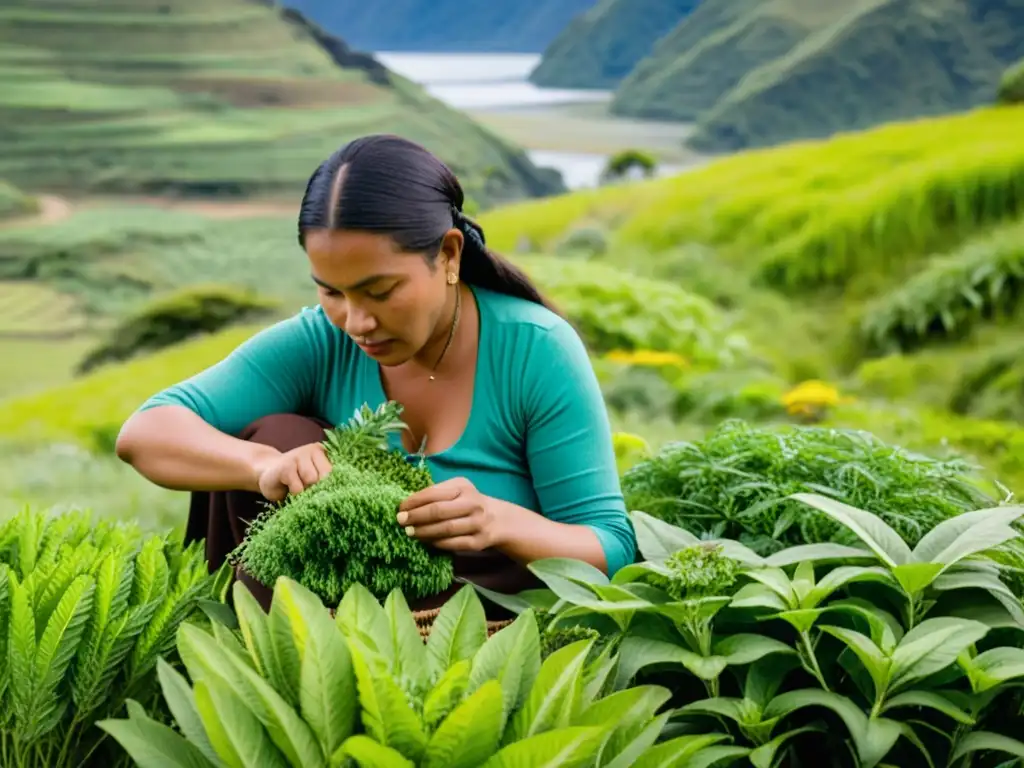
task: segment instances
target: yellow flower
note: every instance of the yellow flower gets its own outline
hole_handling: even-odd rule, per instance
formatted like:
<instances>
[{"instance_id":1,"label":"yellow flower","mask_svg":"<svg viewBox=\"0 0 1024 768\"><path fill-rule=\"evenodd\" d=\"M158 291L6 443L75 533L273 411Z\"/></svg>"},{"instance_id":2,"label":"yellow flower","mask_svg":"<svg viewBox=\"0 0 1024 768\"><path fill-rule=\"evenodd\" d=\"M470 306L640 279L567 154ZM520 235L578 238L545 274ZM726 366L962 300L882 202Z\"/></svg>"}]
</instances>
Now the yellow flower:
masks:
<instances>
[{"instance_id":1,"label":"yellow flower","mask_svg":"<svg viewBox=\"0 0 1024 768\"><path fill-rule=\"evenodd\" d=\"M820 380L808 380L801 383L782 396L781 401L791 415L810 417L816 417L828 408L850 400L842 396L836 387Z\"/></svg>"},{"instance_id":2,"label":"yellow flower","mask_svg":"<svg viewBox=\"0 0 1024 768\"><path fill-rule=\"evenodd\" d=\"M687 366L687 360L677 353L653 350L637 350L633 351L623 350L616 350L606 354L604 359L614 362L630 365L649 367L671 366L682 367Z\"/></svg>"}]
</instances>

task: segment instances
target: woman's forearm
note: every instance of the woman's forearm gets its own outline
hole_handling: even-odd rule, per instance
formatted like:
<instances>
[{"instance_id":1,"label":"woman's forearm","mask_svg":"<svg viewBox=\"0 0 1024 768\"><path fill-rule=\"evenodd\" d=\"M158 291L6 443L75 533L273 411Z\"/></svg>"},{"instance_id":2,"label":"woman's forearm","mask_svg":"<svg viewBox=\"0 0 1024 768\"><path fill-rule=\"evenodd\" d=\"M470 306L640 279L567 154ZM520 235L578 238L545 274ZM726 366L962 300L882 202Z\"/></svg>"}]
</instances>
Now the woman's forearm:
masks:
<instances>
[{"instance_id":1,"label":"woman's forearm","mask_svg":"<svg viewBox=\"0 0 1024 768\"><path fill-rule=\"evenodd\" d=\"M505 508L500 512L507 524L502 526L502 533L494 547L514 560L524 563L546 558L558 557L582 560L607 574L608 566L603 546L596 533L588 526L556 522L525 508L510 503L502 502Z\"/></svg>"},{"instance_id":2,"label":"woman's forearm","mask_svg":"<svg viewBox=\"0 0 1024 768\"><path fill-rule=\"evenodd\" d=\"M170 404L134 414L122 427L116 443L116 455L153 483L172 490L197 491L244 490L258 492L258 469L261 463L280 455L279 451L269 446L238 439L217 430L187 408Z\"/></svg>"}]
</instances>

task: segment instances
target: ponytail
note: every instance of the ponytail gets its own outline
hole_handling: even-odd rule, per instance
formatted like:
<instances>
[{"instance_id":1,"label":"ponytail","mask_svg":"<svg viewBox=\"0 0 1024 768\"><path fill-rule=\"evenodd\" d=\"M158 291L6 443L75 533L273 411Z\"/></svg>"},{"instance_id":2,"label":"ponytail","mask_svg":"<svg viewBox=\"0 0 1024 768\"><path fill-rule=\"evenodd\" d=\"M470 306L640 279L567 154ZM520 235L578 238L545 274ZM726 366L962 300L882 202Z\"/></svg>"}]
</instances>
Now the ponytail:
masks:
<instances>
[{"instance_id":1,"label":"ponytail","mask_svg":"<svg viewBox=\"0 0 1024 768\"><path fill-rule=\"evenodd\" d=\"M460 270L460 277L467 283L495 292L523 299L540 305L558 314L558 310L544 297L526 274L519 268L506 259L487 248L485 234L481 226L468 217L457 207L453 204L452 209L453 226L463 232L464 240Z\"/></svg>"}]
</instances>

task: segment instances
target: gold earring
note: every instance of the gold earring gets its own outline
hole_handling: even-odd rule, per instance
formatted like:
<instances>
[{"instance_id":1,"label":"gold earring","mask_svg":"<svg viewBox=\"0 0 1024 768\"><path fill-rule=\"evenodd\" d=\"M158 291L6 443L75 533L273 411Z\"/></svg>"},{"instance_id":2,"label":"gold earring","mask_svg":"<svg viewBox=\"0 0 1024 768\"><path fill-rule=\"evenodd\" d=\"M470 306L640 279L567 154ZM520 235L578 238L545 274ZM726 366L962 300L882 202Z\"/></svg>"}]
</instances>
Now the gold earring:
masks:
<instances>
[{"instance_id":1,"label":"gold earring","mask_svg":"<svg viewBox=\"0 0 1024 768\"><path fill-rule=\"evenodd\" d=\"M449 272L447 275L447 282L451 285L455 285L458 281L458 277L456 273Z\"/></svg>"}]
</instances>

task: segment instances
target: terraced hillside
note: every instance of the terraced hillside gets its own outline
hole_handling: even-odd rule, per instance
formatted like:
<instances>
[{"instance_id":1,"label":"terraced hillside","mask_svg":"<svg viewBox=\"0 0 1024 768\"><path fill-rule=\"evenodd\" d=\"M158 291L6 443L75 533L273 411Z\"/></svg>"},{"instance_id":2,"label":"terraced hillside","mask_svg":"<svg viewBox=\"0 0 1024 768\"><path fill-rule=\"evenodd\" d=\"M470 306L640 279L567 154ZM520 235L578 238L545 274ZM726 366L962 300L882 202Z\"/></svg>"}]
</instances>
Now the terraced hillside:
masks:
<instances>
[{"instance_id":1,"label":"terraced hillside","mask_svg":"<svg viewBox=\"0 0 1024 768\"><path fill-rule=\"evenodd\" d=\"M296 14L256 0L9 0L0 10L0 176L26 188L94 192L232 195L298 193L315 164L344 141L369 132L396 132L433 148L464 176L468 190L480 203L564 190L558 177L534 167L519 149L511 147L368 57L355 53Z\"/></svg>"},{"instance_id":2,"label":"terraced hillside","mask_svg":"<svg viewBox=\"0 0 1024 768\"><path fill-rule=\"evenodd\" d=\"M530 80L539 86L559 88L613 88L629 74L638 63L650 54L656 41L688 15L700 4L700 0L600 0L594 7L575 17L545 50L542 60L530 75Z\"/></svg>"},{"instance_id":3,"label":"terraced hillside","mask_svg":"<svg viewBox=\"0 0 1024 768\"><path fill-rule=\"evenodd\" d=\"M849 3L823 3L812 0L708 0L659 43L650 58L640 63L618 89L612 110L623 115L697 121L697 129L687 144L700 151L728 151L866 128L886 121L952 113L994 101L1005 68L1024 54L1024 5L1017 0L987 0L973 4L954 0L855 0Z\"/></svg>"}]
</instances>

